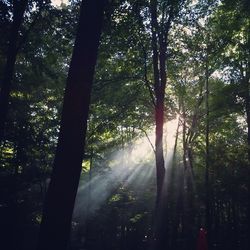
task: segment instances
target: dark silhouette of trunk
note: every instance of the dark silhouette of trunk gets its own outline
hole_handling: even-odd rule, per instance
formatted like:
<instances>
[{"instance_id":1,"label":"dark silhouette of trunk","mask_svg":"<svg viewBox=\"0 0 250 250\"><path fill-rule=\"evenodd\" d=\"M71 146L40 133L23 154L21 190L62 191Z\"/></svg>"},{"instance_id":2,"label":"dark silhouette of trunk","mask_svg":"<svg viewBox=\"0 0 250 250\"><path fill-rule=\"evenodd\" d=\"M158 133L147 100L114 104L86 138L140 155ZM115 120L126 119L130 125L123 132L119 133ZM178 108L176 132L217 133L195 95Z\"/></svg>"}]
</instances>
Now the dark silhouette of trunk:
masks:
<instances>
[{"instance_id":1,"label":"dark silhouette of trunk","mask_svg":"<svg viewBox=\"0 0 250 250\"><path fill-rule=\"evenodd\" d=\"M156 247L159 249L163 249L165 243L163 243L163 227L166 222L165 219L163 222L163 211L166 213L163 202L162 191L164 183L165 176L165 172L163 148L163 136L164 114L164 102L165 86L166 82L164 82L164 90L161 84L159 62L158 40L157 37L158 24L157 19L157 5L156 1L151 1L151 14L152 36L153 62L154 78L155 107L155 137L156 135L155 144L155 150L156 170L156 174L157 192L156 196L155 221L155 229ZM161 55L162 57L165 55Z\"/></svg>"},{"instance_id":2,"label":"dark silhouette of trunk","mask_svg":"<svg viewBox=\"0 0 250 250\"><path fill-rule=\"evenodd\" d=\"M156 203L158 207L164 182L165 170L164 164L163 143L163 136L164 114L164 100L166 81L166 77L164 82L161 81L160 73L166 69L161 68L161 72L159 68L159 57L161 56L161 62L165 61L166 57L162 52L160 56L158 49L159 41L157 37L158 28L157 15L157 2L153 0L151 3L151 15L152 37L153 63L154 77L154 90L156 102L155 105L155 125L156 123L155 132L156 136L155 143L155 153L156 163L157 185L157 194Z\"/></svg>"},{"instance_id":3,"label":"dark silhouette of trunk","mask_svg":"<svg viewBox=\"0 0 250 250\"><path fill-rule=\"evenodd\" d=\"M182 121L183 125L183 161L184 169L186 170L188 166L187 165L187 148L186 133L187 129L186 128L186 112L184 103L183 98L182 96L182 109L183 123Z\"/></svg>"},{"instance_id":4,"label":"dark silhouette of trunk","mask_svg":"<svg viewBox=\"0 0 250 250\"><path fill-rule=\"evenodd\" d=\"M250 78L246 79L246 93L245 104L246 102L245 107L246 111L247 125L247 136L248 152L248 156L249 166L250 164L250 95L249 91L250 91L249 83L250 79L248 79Z\"/></svg>"},{"instance_id":5,"label":"dark silhouette of trunk","mask_svg":"<svg viewBox=\"0 0 250 250\"><path fill-rule=\"evenodd\" d=\"M167 53L168 35L170 30L171 22L173 18L173 8L172 4L166 13L162 14L167 16L168 18L158 22L157 17L157 0L151 0L150 5L151 20L152 40L153 63L154 85L155 107L155 133L156 137L155 142L156 175L157 183L157 190L156 205L155 214L156 218L155 225L156 249L167 249L168 235L168 229L167 204L166 193L163 192L165 176L165 167L163 149L163 137L164 115L164 102L166 82L166 65Z\"/></svg>"},{"instance_id":6,"label":"dark silhouette of trunk","mask_svg":"<svg viewBox=\"0 0 250 250\"><path fill-rule=\"evenodd\" d=\"M25 10L29 1L25 0L21 1L15 0L13 2L13 21L11 27L6 62L3 75L3 78L1 82L0 101L0 144L2 143L4 136L4 131L8 110L9 101L11 89L12 82L16 60L18 49L18 43L19 33L20 27L22 23Z\"/></svg>"},{"instance_id":7,"label":"dark silhouette of trunk","mask_svg":"<svg viewBox=\"0 0 250 250\"><path fill-rule=\"evenodd\" d=\"M21 1L13 0L13 20L11 26L10 33L8 41L8 47L5 66L3 72L3 77L0 83L0 146L3 142L4 145L4 132L5 126L8 110L11 88L14 71L18 49L18 45L19 31L22 23L25 10L29 1L25 0ZM12 218L9 220L4 218L1 222L1 227L0 232L3 238L2 246L8 249L16 249L21 246L18 246L18 238L19 232L17 232L18 210L16 200L18 176L18 166L16 163L15 166L13 176L13 183L9 189L10 197L14 197L8 203L8 213L12 216L7 216L7 218ZM0 156L3 160L3 152L1 152ZM19 145L17 153L19 157Z\"/></svg>"},{"instance_id":8,"label":"dark silhouette of trunk","mask_svg":"<svg viewBox=\"0 0 250 250\"><path fill-rule=\"evenodd\" d=\"M193 175L193 154L192 145L189 144L187 148L187 157L188 155L190 169Z\"/></svg>"},{"instance_id":9,"label":"dark silhouette of trunk","mask_svg":"<svg viewBox=\"0 0 250 250\"><path fill-rule=\"evenodd\" d=\"M78 28L67 80L64 98L60 131L51 179L45 201L42 221L39 235L38 250L53 250L58 249L63 250L67 249L71 227L71 219L81 171L84 152L85 140L91 91L99 43L104 9L104 0L86 0L82 2Z\"/></svg>"},{"instance_id":10,"label":"dark silhouette of trunk","mask_svg":"<svg viewBox=\"0 0 250 250\"><path fill-rule=\"evenodd\" d=\"M205 166L205 179L206 199L206 222L208 241L209 246L210 244L211 224L210 211L210 190L209 171L210 152L209 149L209 80L208 63L208 59L206 59L205 85L206 93L205 107L206 111L206 132L205 136L206 140L206 147Z\"/></svg>"},{"instance_id":11,"label":"dark silhouette of trunk","mask_svg":"<svg viewBox=\"0 0 250 250\"><path fill-rule=\"evenodd\" d=\"M250 90L250 68L247 69L249 70L246 72L245 87L245 108L246 112L247 130L247 145L248 163L248 176L250 180L250 92L249 94ZM250 247L250 181L248 184L248 213L248 247ZM250 62L248 62L248 67L249 67L250 67Z\"/></svg>"},{"instance_id":12,"label":"dark silhouette of trunk","mask_svg":"<svg viewBox=\"0 0 250 250\"><path fill-rule=\"evenodd\" d=\"M179 134L180 123L180 119L179 117L176 131L175 139L174 148L173 158L175 158L177 149L178 140Z\"/></svg>"}]
</instances>

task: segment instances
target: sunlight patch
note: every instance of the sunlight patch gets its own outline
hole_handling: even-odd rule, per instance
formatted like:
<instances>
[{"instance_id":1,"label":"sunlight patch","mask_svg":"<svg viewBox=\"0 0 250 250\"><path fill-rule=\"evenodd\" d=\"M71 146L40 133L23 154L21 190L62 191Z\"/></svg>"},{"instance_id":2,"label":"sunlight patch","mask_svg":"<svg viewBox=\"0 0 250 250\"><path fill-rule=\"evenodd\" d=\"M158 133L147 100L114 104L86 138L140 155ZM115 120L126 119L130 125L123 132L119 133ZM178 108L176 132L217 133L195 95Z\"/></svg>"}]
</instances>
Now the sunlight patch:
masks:
<instances>
[{"instance_id":1,"label":"sunlight patch","mask_svg":"<svg viewBox=\"0 0 250 250\"><path fill-rule=\"evenodd\" d=\"M64 4L64 5L68 5L69 4L69 0L52 0L51 3L54 7L59 7Z\"/></svg>"}]
</instances>

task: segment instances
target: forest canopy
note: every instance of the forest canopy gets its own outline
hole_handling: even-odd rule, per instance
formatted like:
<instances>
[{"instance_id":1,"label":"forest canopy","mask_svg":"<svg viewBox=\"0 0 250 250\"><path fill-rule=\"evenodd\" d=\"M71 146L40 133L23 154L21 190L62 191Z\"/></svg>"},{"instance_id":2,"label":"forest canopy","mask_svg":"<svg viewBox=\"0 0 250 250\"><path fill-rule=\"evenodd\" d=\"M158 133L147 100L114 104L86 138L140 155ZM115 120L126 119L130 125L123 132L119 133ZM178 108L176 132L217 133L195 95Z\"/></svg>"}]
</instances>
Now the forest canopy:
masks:
<instances>
[{"instance_id":1,"label":"forest canopy","mask_svg":"<svg viewBox=\"0 0 250 250\"><path fill-rule=\"evenodd\" d=\"M1 0L0 5L0 220L1 249L20 250L67 250L143 250L147 249L168 250L248 250L250 245L250 43L250 3L246 0L63 0Z\"/></svg>"}]
</instances>

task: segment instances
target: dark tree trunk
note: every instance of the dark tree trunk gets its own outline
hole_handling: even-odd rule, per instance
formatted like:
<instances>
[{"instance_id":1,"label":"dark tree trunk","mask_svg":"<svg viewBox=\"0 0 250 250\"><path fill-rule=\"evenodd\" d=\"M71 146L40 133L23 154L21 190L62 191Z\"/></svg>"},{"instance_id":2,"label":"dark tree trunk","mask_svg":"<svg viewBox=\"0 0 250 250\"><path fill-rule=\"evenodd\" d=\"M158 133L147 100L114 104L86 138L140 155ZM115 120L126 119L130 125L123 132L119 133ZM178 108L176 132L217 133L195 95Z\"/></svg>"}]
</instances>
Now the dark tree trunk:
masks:
<instances>
[{"instance_id":1,"label":"dark tree trunk","mask_svg":"<svg viewBox=\"0 0 250 250\"><path fill-rule=\"evenodd\" d=\"M250 178L250 58L248 57L248 60L246 64L246 70L241 66L239 70L240 70L241 74L241 79L243 87L244 93L244 99L246 116L247 130L247 156L248 176L249 180ZM250 245L250 182L248 182L248 192L247 211L247 227L248 233L247 231L248 237L247 236L248 241L247 243L249 249ZM250 43L249 39L247 36L247 43L249 49ZM249 56L250 51L248 48L248 54ZM250 26L249 29L247 30L250 30Z\"/></svg>"},{"instance_id":2,"label":"dark tree trunk","mask_svg":"<svg viewBox=\"0 0 250 250\"><path fill-rule=\"evenodd\" d=\"M4 129L8 111L8 107L11 89L12 81L14 73L14 69L18 50L18 41L20 26L21 26L24 14L28 1L26 0L21 1L15 0L13 2L13 21L11 27L10 35L9 40L9 44L7 54L6 64L4 69L3 78L1 82L0 101L0 144L2 143L4 136Z\"/></svg>"},{"instance_id":3,"label":"dark tree trunk","mask_svg":"<svg viewBox=\"0 0 250 250\"><path fill-rule=\"evenodd\" d=\"M154 79L154 89L156 102L155 105L155 125L156 123L155 132L156 137L155 142L155 152L156 166L157 190L156 207L158 207L160 200L164 181L165 173L164 161L163 146L163 136L164 114L164 100L165 86L164 89L161 85L160 73L159 64L159 57L158 44L159 42L157 38L158 25L157 18L157 2L154 0L151 3L151 15L152 37L153 63ZM165 55L161 55L162 58Z\"/></svg>"},{"instance_id":4,"label":"dark tree trunk","mask_svg":"<svg viewBox=\"0 0 250 250\"><path fill-rule=\"evenodd\" d=\"M39 237L38 250L54 250L58 249L63 250L67 249L71 227L71 221L74 204L80 176L84 151L88 115L91 91L100 37L104 8L104 0L86 0L82 2L79 22L74 49L69 70L66 87L63 107L61 125L58 142L51 179L46 197Z\"/></svg>"},{"instance_id":5,"label":"dark tree trunk","mask_svg":"<svg viewBox=\"0 0 250 250\"><path fill-rule=\"evenodd\" d=\"M156 159L157 182L157 203L158 205L162 196L162 191L164 182L165 172L164 162L163 147L163 137L164 111L163 104L161 100L158 100L158 105L156 105L155 112L156 127L155 131L156 137L155 143Z\"/></svg>"},{"instance_id":6,"label":"dark tree trunk","mask_svg":"<svg viewBox=\"0 0 250 250\"><path fill-rule=\"evenodd\" d=\"M245 104L246 113L247 129L247 143L248 149L247 147L248 152L247 150L248 156L248 163L250 167L250 99L249 90L250 92L249 85L249 79L246 79L246 95L245 100L246 106Z\"/></svg>"},{"instance_id":7,"label":"dark tree trunk","mask_svg":"<svg viewBox=\"0 0 250 250\"><path fill-rule=\"evenodd\" d=\"M206 100L205 104L206 106L206 132L205 136L206 140L206 145L205 164L205 179L206 199L206 224L208 235L208 244L210 244L211 225L210 210L210 186L209 173L210 153L209 146L210 148L209 141L209 127L210 129L209 120L209 78L208 65L208 61L206 58L206 65L205 80L206 96Z\"/></svg>"},{"instance_id":8,"label":"dark tree trunk","mask_svg":"<svg viewBox=\"0 0 250 250\"><path fill-rule=\"evenodd\" d=\"M249 88L250 82L250 69L248 69L247 76L245 80L245 87L246 89L245 94L246 92L245 101L246 116L247 126L247 145L248 163L248 176L250 180L250 92L250 86ZM250 182L248 182L248 209L247 207L248 213L248 249L250 246ZM250 61L248 64L250 68Z\"/></svg>"},{"instance_id":9,"label":"dark tree trunk","mask_svg":"<svg viewBox=\"0 0 250 250\"><path fill-rule=\"evenodd\" d=\"M157 183L157 188L156 207L155 212L156 218L155 233L156 239L157 249L162 249L166 250L168 247L168 220L167 211L168 207L167 203L166 194L163 190L166 185L165 180L165 167L163 149L163 137L164 115L164 104L166 81L166 67L168 36L173 16L173 6L171 6L167 13L163 13L163 16L168 16L168 18L158 22L157 18L157 0L151 0L150 3L151 20L152 38L153 65L154 83L155 107L155 133L156 137L155 142L156 175Z\"/></svg>"},{"instance_id":10,"label":"dark tree trunk","mask_svg":"<svg viewBox=\"0 0 250 250\"><path fill-rule=\"evenodd\" d=\"M187 129L186 128L186 114L185 107L183 99L183 96L182 99L182 109L183 125L183 163L185 171L187 168L187 148L186 133Z\"/></svg>"},{"instance_id":11,"label":"dark tree trunk","mask_svg":"<svg viewBox=\"0 0 250 250\"><path fill-rule=\"evenodd\" d=\"M174 148L173 158L175 158L176 154L178 141L179 133L180 122L180 118L179 117L176 131L175 139Z\"/></svg>"},{"instance_id":12,"label":"dark tree trunk","mask_svg":"<svg viewBox=\"0 0 250 250\"><path fill-rule=\"evenodd\" d=\"M250 92L249 94L250 88L249 86L250 82L249 84L250 79L247 79L246 82L246 93L245 104L246 102L245 106L246 112L247 130L247 137L248 153L248 163L250 167Z\"/></svg>"}]
</instances>

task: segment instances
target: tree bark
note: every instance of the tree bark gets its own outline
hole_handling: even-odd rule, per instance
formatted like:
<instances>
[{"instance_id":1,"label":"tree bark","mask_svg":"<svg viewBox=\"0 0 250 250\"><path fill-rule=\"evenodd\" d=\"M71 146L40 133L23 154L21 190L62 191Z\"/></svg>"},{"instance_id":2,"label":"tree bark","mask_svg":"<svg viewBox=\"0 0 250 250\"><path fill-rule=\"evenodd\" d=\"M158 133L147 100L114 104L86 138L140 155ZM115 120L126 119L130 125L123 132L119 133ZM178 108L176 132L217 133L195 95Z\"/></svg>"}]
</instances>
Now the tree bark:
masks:
<instances>
[{"instance_id":1,"label":"tree bark","mask_svg":"<svg viewBox=\"0 0 250 250\"><path fill-rule=\"evenodd\" d=\"M187 165L187 149L186 132L187 128L186 127L186 111L184 103L183 96L181 98L183 99L181 100L182 106L182 111L183 123L182 121L183 129L183 163L185 171L186 171L188 166Z\"/></svg>"},{"instance_id":2,"label":"tree bark","mask_svg":"<svg viewBox=\"0 0 250 250\"><path fill-rule=\"evenodd\" d=\"M3 75L3 78L1 82L0 101L0 144L2 143L4 136L5 123L6 121L10 96L12 82L16 60L18 49L18 42L19 32L22 22L25 10L28 4L28 0L19 1L15 0L13 2L13 21L11 27L7 57Z\"/></svg>"},{"instance_id":3,"label":"tree bark","mask_svg":"<svg viewBox=\"0 0 250 250\"><path fill-rule=\"evenodd\" d=\"M159 45L159 40L157 36L158 31L157 12L157 2L154 0L151 3L151 15L152 37L153 63L154 83L154 89L156 102L155 109L155 125L156 123L155 132L156 137L155 142L156 171L157 177L157 194L156 203L158 207L161 196L165 173L164 161L163 146L163 136L164 114L164 101L166 80L166 76L165 79L161 79L161 75L166 75L165 68L160 64L165 63L166 57L164 53L163 48L160 49L160 54L158 49Z\"/></svg>"},{"instance_id":4,"label":"tree bark","mask_svg":"<svg viewBox=\"0 0 250 250\"><path fill-rule=\"evenodd\" d=\"M40 231L37 250L53 250L58 249L63 250L67 249L70 234L72 214L82 166L82 162L84 151L91 90L96 62L101 30L104 8L104 0L86 0L82 2L78 28L67 80L64 98L60 131L51 179L45 201L42 221Z\"/></svg>"},{"instance_id":5,"label":"tree bark","mask_svg":"<svg viewBox=\"0 0 250 250\"><path fill-rule=\"evenodd\" d=\"M246 73L245 86L245 94L246 92L245 99L245 107L246 113L247 131L247 146L248 164L248 176L250 179L250 92L250 60L248 63L248 69ZM248 181L248 202L247 206L248 220L248 247L250 247L250 184Z\"/></svg>"},{"instance_id":6,"label":"tree bark","mask_svg":"<svg viewBox=\"0 0 250 250\"><path fill-rule=\"evenodd\" d=\"M163 92L162 90L160 77L159 60L159 50L158 52L159 41L157 35L158 31L157 12L157 1L153 0L151 2L151 16L152 38L153 64L154 82L155 106L155 133L156 137L155 142L155 149L156 171L156 177L157 191L156 196L155 219L155 228L154 232L156 240L157 248L161 248L162 242L161 236L162 232L162 227L165 222L166 221L162 222L163 218L162 219L163 203L162 191L165 177L165 172L163 148L163 136L164 114L164 100L165 86Z\"/></svg>"},{"instance_id":7,"label":"tree bark","mask_svg":"<svg viewBox=\"0 0 250 250\"><path fill-rule=\"evenodd\" d=\"M167 47L167 43L170 26L173 16L173 6L170 5L170 8L167 13L162 13L162 22L158 22L157 7L157 0L151 0L150 3L151 23L152 39L152 52L154 83L155 107L155 149L156 171L157 192L156 201L155 215L156 219L155 226L156 248L166 250L168 247L168 218L166 192L164 194L163 189L166 185L165 180L165 166L163 148L163 137L164 115L164 104L165 92L167 76L166 71ZM168 16L167 20L163 19L165 15Z\"/></svg>"},{"instance_id":8,"label":"tree bark","mask_svg":"<svg viewBox=\"0 0 250 250\"><path fill-rule=\"evenodd\" d=\"M206 140L206 147L205 166L205 179L206 199L206 223L208 239L208 245L210 242L211 225L210 210L210 189L209 170L210 153L209 146L209 127L210 129L209 120L209 81L208 62L208 58L206 58L205 80L206 96L205 106L206 110L206 132L205 136Z\"/></svg>"}]
</instances>

